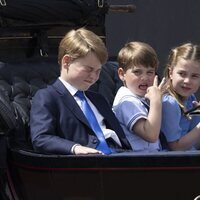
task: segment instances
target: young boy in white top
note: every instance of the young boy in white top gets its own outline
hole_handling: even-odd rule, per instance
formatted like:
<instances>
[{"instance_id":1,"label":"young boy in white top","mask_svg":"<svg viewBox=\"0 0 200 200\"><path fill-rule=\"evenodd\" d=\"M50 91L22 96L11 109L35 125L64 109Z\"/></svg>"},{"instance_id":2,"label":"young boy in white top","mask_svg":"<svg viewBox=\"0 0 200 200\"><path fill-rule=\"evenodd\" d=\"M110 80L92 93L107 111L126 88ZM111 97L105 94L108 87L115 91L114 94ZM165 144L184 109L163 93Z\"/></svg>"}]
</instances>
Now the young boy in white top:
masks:
<instances>
[{"instance_id":1,"label":"young boy in white top","mask_svg":"<svg viewBox=\"0 0 200 200\"><path fill-rule=\"evenodd\" d=\"M158 86L158 77L156 76L156 72L158 65L158 61L156 53L152 47L145 43L139 42L130 42L123 47L120 51L118 55L118 60L119 66L118 73L120 78L124 84L118 91L115 98L113 105L113 110L121 125L134 151L140 152L144 152L159 151L161 148L159 140L159 136L161 124L161 116L162 108L161 95L162 97L161 89L163 82Z\"/></svg>"}]
</instances>

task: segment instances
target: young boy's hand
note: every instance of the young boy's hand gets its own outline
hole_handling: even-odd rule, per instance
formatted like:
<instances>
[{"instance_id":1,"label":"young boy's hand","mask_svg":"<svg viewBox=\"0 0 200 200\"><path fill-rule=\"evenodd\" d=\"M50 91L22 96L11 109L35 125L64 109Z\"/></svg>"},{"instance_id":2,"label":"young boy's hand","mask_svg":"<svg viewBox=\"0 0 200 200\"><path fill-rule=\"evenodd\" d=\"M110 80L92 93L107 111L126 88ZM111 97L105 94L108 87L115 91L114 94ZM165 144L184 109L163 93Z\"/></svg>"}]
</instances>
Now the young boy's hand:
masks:
<instances>
[{"instance_id":1,"label":"young boy's hand","mask_svg":"<svg viewBox=\"0 0 200 200\"><path fill-rule=\"evenodd\" d=\"M162 95L162 90L165 82L165 78L164 77L159 85L158 84L158 76L156 75L154 79L153 85L151 86L147 89L147 94L146 92L145 98L149 99L150 101L158 99L160 100Z\"/></svg>"},{"instance_id":2,"label":"young boy's hand","mask_svg":"<svg viewBox=\"0 0 200 200\"><path fill-rule=\"evenodd\" d=\"M100 151L95 149L79 145L78 145L74 147L74 154L77 155L92 154L102 154L103 156L103 152Z\"/></svg>"}]
</instances>

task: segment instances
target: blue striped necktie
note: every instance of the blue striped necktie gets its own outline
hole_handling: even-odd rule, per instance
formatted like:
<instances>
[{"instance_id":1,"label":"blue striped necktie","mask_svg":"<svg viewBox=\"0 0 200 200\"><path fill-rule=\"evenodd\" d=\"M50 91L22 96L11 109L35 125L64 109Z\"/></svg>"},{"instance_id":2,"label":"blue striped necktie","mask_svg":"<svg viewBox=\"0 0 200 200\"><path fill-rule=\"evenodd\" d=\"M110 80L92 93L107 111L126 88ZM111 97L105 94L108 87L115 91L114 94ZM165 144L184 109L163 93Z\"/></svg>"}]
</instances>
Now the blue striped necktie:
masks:
<instances>
[{"instance_id":1,"label":"blue striped necktie","mask_svg":"<svg viewBox=\"0 0 200 200\"><path fill-rule=\"evenodd\" d=\"M75 96L79 97L82 102L81 106L84 114L88 121L92 129L95 133L99 141L99 143L96 149L100 150L101 151L105 154L110 154L111 152L111 150L108 145L106 141L103 133L95 116L93 111L92 110L85 97L83 91L77 91L75 95Z\"/></svg>"}]
</instances>

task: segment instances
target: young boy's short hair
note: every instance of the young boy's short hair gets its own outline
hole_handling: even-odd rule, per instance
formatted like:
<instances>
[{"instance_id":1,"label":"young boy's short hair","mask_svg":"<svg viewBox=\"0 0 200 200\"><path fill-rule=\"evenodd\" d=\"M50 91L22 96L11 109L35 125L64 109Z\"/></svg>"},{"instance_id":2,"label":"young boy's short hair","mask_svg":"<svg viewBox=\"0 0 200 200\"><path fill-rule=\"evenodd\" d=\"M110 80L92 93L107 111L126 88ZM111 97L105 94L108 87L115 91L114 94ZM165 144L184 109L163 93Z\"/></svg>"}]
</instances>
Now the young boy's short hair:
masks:
<instances>
[{"instance_id":1,"label":"young boy's short hair","mask_svg":"<svg viewBox=\"0 0 200 200\"><path fill-rule=\"evenodd\" d=\"M135 41L137 42L130 42L126 44L125 45L119 52L118 55L118 59L119 67L126 71L130 68L134 66L142 65L142 66L155 68L157 70L159 62L155 50L149 45L147 43L139 42Z\"/></svg>"},{"instance_id":2,"label":"young boy's short hair","mask_svg":"<svg viewBox=\"0 0 200 200\"><path fill-rule=\"evenodd\" d=\"M74 29L68 32L61 41L59 46L58 53L58 62L61 66L61 62L64 55L68 55L75 59L82 57L84 57L90 52L94 52L101 63L101 64L105 64L106 60L107 62L108 54L107 49L102 39L97 35L93 32L84 28L80 28L76 30L74 30Z\"/></svg>"}]
</instances>

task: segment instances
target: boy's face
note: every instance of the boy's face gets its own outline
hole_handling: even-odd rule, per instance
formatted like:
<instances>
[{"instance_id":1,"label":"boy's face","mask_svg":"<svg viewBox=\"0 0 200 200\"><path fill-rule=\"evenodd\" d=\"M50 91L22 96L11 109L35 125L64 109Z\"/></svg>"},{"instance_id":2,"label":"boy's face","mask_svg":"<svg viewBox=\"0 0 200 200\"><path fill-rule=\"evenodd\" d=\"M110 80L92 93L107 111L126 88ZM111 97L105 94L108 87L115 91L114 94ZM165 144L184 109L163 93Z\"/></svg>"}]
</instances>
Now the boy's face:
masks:
<instances>
[{"instance_id":1,"label":"boy's face","mask_svg":"<svg viewBox=\"0 0 200 200\"><path fill-rule=\"evenodd\" d=\"M63 61L63 64L61 72L61 77L66 81L79 90L85 91L86 90L93 84L98 80L101 70L102 65L99 60L94 53L90 53L85 57L79 58L74 60L66 56L67 57L62 59L67 61Z\"/></svg>"},{"instance_id":2,"label":"boy's face","mask_svg":"<svg viewBox=\"0 0 200 200\"><path fill-rule=\"evenodd\" d=\"M122 68L119 68L119 73L120 79L124 82L126 87L128 88L135 94L142 97L146 94L147 90L147 88L153 85L153 81L155 76L155 68L149 67L145 67L141 65L139 66L134 66L131 68L129 68L125 73Z\"/></svg>"}]
</instances>

